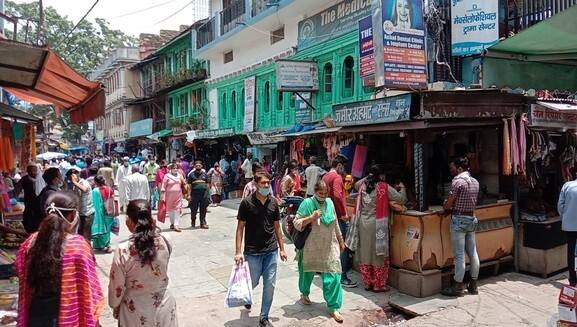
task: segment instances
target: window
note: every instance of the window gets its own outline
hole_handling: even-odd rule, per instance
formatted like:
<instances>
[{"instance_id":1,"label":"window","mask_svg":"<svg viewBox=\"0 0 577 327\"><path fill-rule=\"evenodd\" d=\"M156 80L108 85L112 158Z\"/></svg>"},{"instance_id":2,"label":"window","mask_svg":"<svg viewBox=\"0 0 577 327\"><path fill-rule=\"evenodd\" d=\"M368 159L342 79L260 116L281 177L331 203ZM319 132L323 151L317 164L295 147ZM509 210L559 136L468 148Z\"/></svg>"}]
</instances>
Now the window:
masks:
<instances>
[{"instance_id":1,"label":"window","mask_svg":"<svg viewBox=\"0 0 577 327\"><path fill-rule=\"evenodd\" d=\"M226 93L224 93L222 94L221 105L221 119L226 119Z\"/></svg>"},{"instance_id":2,"label":"window","mask_svg":"<svg viewBox=\"0 0 577 327\"><path fill-rule=\"evenodd\" d=\"M324 86L323 89L324 93L324 97L325 101L330 101L332 98L333 80L332 76L333 72L333 68L331 63L327 63L324 65L323 72L324 81L323 79Z\"/></svg>"},{"instance_id":3,"label":"window","mask_svg":"<svg viewBox=\"0 0 577 327\"><path fill-rule=\"evenodd\" d=\"M265 107L265 112L269 112L270 110L271 99L270 98L270 82L267 81L264 86Z\"/></svg>"},{"instance_id":4,"label":"window","mask_svg":"<svg viewBox=\"0 0 577 327\"><path fill-rule=\"evenodd\" d=\"M278 103L277 110L283 110L283 93L285 92L278 92Z\"/></svg>"},{"instance_id":5,"label":"window","mask_svg":"<svg viewBox=\"0 0 577 327\"><path fill-rule=\"evenodd\" d=\"M245 89L243 88L242 87L241 92L240 103L241 117L244 116L245 102Z\"/></svg>"},{"instance_id":6,"label":"window","mask_svg":"<svg viewBox=\"0 0 577 327\"><path fill-rule=\"evenodd\" d=\"M343 68L343 97L349 97L353 96L354 92L354 60L351 56L347 56L344 61Z\"/></svg>"},{"instance_id":7,"label":"window","mask_svg":"<svg viewBox=\"0 0 577 327\"><path fill-rule=\"evenodd\" d=\"M280 41L284 39L284 25L276 30L271 32L270 39L270 41L271 45Z\"/></svg>"},{"instance_id":8,"label":"window","mask_svg":"<svg viewBox=\"0 0 577 327\"><path fill-rule=\"evenodd\" d=\"M185 94L181 94L179 97L179 116L186 116L187 114L187 95Z\"/></svg>"},{"instance_id":9,"label":"window","mask_svg":"<svg viewBox=\"0 0 577 327\"><path fill-rule=\"evenodd\" d=\"M171 96L168 100L168 104L169 114L172 119L175 115L175 114L173 106L173 99Z\"/></svg>"},{"instance_id":10,"label":"window","mask_svg":"<svg viewBox=\"0 0 577 327\"><path fill-rule=\"evenodd\" d=\"M296 106L296 100L297 96L295 92L294 92L291 94L289 106L292 108L295 108Z\"/></svg>"},{"instance_id":11,"label":"window","mask_svg":"<svg viewBox=\"0 0 577 327\"><path fill-rule=\"evenodd\" d=\"M232 118L236 118L237 114L237 100L236 91L233 91L231 97L231 103L232 115L231 113Z\"/></svg>"},{"instance_id":12,"label":"window","mask_svg":"<svg viewBox=\"0 0 577 327\"><path fill-rule=\"evenodd\" d=\"M231 49L231 51L224 53L224 62L225 64L233 61L234 57L233 56L233 52Z\"/></svg>"}]
</instances>

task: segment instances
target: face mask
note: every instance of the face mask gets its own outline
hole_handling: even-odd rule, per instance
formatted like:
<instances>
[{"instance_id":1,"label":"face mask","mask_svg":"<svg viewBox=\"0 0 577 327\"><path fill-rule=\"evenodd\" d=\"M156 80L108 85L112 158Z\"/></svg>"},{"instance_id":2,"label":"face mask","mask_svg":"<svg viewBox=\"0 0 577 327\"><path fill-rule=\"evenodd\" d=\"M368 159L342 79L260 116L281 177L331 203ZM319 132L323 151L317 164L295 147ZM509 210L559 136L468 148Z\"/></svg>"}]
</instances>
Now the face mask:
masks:
<instances>
[{"instance_id":1,"label":"face mask","mask_svg":"<svg viewBox=\"0 0 577 327\"><path fill-rule=\"evenodd\" d=\"M262 187L258 189L258 192L263 196L268 196L270 193L270 188L268 187Z\"/></svg>"},{"instance_id":2,"label":"face mask","mask_svg":"<svg viewBox=\"0 0 577 327\"><path fill-rule=\"evenodd\" d=\"M128 163L124 163L124 166L127 167L130 165Z\"/></svg>"},{"instance_id":3,"label":"face mask","mask_svg":"<svg viewBox=\"0 0 577 327\"><path fill-rule=\"evenodd\" d=\"M342 175L343 173L344 175L345 171L344 167L339 167L337 170L338 173Z\"/></svg>"},{"instance_id":4,"label":"face mask","mask_svg":"<svg viewBox=\"0 0 577 327\"><path fill-rule=\"evenodd\" d=\"M326 197L320 197L317 195L315 195L315 199L321 204L322 204L326 201Z\"/></svg>"},{"instance_id":5,"label":"face mask","mask_svg":"<svg viewBox=\"0 0 577 327\"><path fill-rule=\"evenodd\" d=\"M178 174L178 170L174 169L170 171L172 172L171 173L176 176Z\"/></svg>"}]
</instances>

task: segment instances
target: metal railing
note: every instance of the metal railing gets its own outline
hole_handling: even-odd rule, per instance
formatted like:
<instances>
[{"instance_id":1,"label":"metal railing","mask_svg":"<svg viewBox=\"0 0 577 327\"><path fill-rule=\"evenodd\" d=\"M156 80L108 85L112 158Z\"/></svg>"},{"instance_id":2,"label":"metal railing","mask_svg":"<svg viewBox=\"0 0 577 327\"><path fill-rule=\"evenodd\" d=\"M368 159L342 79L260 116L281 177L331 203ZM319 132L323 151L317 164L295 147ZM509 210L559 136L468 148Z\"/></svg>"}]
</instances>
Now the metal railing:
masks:
<instances>
[{"instance_id":1,"label":"metal railing","mask_svg":"<svg viewBox=\"0 0 577 327\"><path fill-rule=\"evenodd\" d=\"M209 21L202 25L198 28L197 33L196 48L199 49L210 43L215 40L216 36L216 17L212 17Z\"/></svg>"},{"instance_id":2,"label":"metal railing","mask_svg":"<svg viewBox=\"0 0 577 327\"><path fill-rule=\"evenodd\" d=\"M238 22L244 22L244 15L246 11L245 4L244 0L234 0L229 7L223 9L220 13L220 30L222 35L236 28Z\"/></svg>"},{"instance_id":3,"label":"metal railing","mask_svg":"<svg viewBox=\"0 0 577 327\"><path fill-rule=\"evenodd\" d=\"M506 21L505 31L507 35L519 32L537 23L547 19L568 8L577 4L577 0L520 0L516 1L509 1L508 6Z\"/></svg>"},{"instance_id":4,"label":"metal railing","mask_svg":"<svg viewBox=\"0 0 577 327\"><path fill-rule=\"evenodd\" d=\"M278 3L278 1L268 0L252 0L251 17L254 17L266 10L270 7L272 3Z\"/></svg>"}]
</instances>

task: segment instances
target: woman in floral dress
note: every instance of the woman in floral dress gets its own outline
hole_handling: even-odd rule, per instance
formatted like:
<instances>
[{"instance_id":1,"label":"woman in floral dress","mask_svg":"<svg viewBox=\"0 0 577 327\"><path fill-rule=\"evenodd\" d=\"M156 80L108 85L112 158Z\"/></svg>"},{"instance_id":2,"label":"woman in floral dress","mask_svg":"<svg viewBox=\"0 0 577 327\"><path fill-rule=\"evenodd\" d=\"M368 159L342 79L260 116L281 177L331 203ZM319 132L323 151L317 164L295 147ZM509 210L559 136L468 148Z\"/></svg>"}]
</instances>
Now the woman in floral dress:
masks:
<instances>
[{"instance_id":1,"label":"woman in floral dress","mask_svg":"<svg viewBox=\"0 0 577 327\"><path fill-rule=\"evenodd\" d=\"M210 193L212 202L212 206L217 206L220 204L223 191L224 179L224 172L222 171L218 162L216 162L213 168L209 170L208 175L210 179Z\"/></svg>"},{"instance_id":2,"label":"woman in floral dress","mask_svg":"<svg viewBox=\"0 0 577 327\"><path fill-rule=\"evenodd\" d=\"M133 200L128 203L126 224L132 235L127 242L120 244L115 252L110 274L109 295L109 304L119 322L119 327L173 327L178 326L176 314L176 303L174 298L168 290L168 264L171 252L171 246L167 239L158 232L147 200Z\"/></svg>"}]
</instances>

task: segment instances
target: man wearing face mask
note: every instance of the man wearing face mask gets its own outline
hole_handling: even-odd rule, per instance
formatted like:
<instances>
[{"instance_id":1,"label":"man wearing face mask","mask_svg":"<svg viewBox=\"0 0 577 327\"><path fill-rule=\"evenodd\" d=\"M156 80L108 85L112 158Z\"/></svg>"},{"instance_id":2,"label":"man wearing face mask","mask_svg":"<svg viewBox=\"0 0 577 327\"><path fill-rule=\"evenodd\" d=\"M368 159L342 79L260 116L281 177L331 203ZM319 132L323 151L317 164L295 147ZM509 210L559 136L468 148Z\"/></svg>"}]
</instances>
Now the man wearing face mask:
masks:
<instances>
[{"instance_id":1,"label":"man wearing face mask","mask_svg":"<svg viewBox=\"0 0 577 327\"><path fill-rule=\"evenodd\" d=\"M188 184L190 184L191 192L190 208L191 210L191 227L195 229L197 212L200 211L200 226L203 230L209 228L206 221L207 208L209 204L208 197L208 177L207 173L204 169L201 161L197 160L194 165L194 169L190 171L187 177Z\"/></svg>"},{"instance_id":2,"label":"man wearing face mask","mask_svg":"<svg viewBox=\"0 0 577 327\"><path fill-rule=\"evenodd\" d=\"M23 222L25 230L29 233L35 232L38 228L40 221L40 216L41 216L39 200L38 196L44 187L45 185L44 180L38 176L38 169L35 163L29 163L27 167L27 175L21 178L15 187L14 193L19 195L22 190L24 191L24 200L25 208L23 214Z\"/></svg>"},{"instance_id":3,"label":"man wearing face mask","mask_svg":"<svg viewBox=\"0 0 577 327\"><path fill-rule=\"evenodd\" d=\"M287 168L287 173L284 177L281 182L281 197L286 197L299 195L297 193L297 187L299 171L296 163L291 161Z\"/></svg>"},{"instance_id":4,"label":"man wearing face mask","mask_svg":"<svg viewBox=\"0 0 577 327\"><path fill-rule=\"evenodd\" d=\"M44 188L39 195L41 212L46 212L46 208L47 204L46 199L52 194L56 192L61 191L61 187L64 185L63 178L61 174L59 169L55 167L51 167L46 170L42 176L47 185Z\"/></svg>"},{"instance_id":5,"label":"man wearing face mask","mask_svg":"<svg viewBox=\"0 0 577 327\"><path fill-rule=\"evenodd\" d=\"M92 199L92 189L90 183L86 180L79 177L80 171L75 168L73 168L68 171L66 176L71 182L73 186L73 190L80 199L78 211L80 218L78 233L83 236L90 243L92 235L91 230L95 211Z\"/></svg>"},{"instance_id":6,"label":"man wearing face mask","mask_svg":"<svg viewBox=\"0 0 577 327\"><path fill-rule=\"evenodd\" d=\"M332 162L330 171L323 176L323 180L326 184L328 188L330 198L334 204L338 220L339 225L343 239L346 239L348 228L348 223L350 219L346 209L346 203L343 179L345 172L344 166L346 162L346 157L339 155ZM341 286L348 288L352 288L357 287L357 283L352 281L348 278L347 273L350 268L350 251L347 247L341 254L342 275L341 278Z\"/></svg>"},{"instance_id":7,"label":"man wearing face mask","mask_svg":"<svg viewBox=\"0 0 577 327\"><path fill-rule=\"evenodd\" d=\"M127 205L128 201L126 195L126 179L131 173L131 168L128 161L128 158L125 157L123 160L123 165L118 168L116 176L116 181L118 185L119 201L120 211L123 212Z\"/></svg>"}]
</instances>

